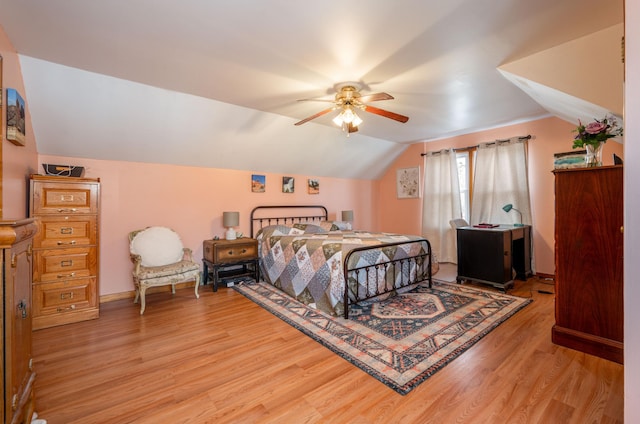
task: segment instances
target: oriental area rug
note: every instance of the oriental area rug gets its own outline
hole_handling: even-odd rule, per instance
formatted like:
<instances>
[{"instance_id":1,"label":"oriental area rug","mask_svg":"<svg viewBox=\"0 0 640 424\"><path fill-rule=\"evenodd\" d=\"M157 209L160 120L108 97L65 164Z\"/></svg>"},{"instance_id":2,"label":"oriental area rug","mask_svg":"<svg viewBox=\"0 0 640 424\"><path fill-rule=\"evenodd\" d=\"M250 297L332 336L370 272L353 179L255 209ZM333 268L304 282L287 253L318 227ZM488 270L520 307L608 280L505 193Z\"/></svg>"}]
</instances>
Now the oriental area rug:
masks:
<instances>
[{"instance_id":1,"label":"oriental area rug","mask_svg":"<svg viewBox=\"0 0 640 424\"><path fill-rule=\"evenodd\" d=\"M267 283L251 281L236 285L234 289L286 322L323 345L399 393L405 395L472 346L487 334L528 304L532 300L467 286L434 281L433 288L422 286L379 302L364 302L350 307L350 318L336 317L303 304Z\"/></svg>"}]
</instances>

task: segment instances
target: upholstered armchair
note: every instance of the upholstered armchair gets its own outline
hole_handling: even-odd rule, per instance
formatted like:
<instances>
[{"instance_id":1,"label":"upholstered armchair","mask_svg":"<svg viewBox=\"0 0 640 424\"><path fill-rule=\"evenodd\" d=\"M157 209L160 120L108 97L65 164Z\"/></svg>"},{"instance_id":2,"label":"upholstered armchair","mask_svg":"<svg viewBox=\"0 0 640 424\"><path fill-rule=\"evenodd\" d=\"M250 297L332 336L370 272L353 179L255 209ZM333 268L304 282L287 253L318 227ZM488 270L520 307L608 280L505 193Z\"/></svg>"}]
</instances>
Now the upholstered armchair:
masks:
<instances>
[{"instance_id":1,"label":"upholstered armchair","mask_svg":"<svg viewBox=\"0 0 640 424\"><path fill-rule=\"evenodd\" d=\"M145 293L148 287L153 287L171 285L172 293L175 294L175 285L184 282L195 281L195 296L199 299L198 288L200 281L200 265L192 260L192 250L184 247L178 234L166 227L150 227L129 233L130 251L130 256L134 266L132 274L136 292L134 302L141 301L140 315L145 312Z\"/></svg>"}]
</instances>

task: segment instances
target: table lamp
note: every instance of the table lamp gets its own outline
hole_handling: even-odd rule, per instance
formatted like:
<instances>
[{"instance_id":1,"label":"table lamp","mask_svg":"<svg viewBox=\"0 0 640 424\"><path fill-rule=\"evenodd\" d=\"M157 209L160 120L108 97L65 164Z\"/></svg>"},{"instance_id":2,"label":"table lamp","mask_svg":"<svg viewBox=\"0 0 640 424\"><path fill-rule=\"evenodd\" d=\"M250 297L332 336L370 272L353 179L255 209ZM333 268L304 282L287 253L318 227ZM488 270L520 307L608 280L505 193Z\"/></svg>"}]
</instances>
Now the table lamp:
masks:
<instances>
[{"instance_id":1,"label":"table lamp","mask_svg":"<svg viewBox=\"0 0 640 424\"><path fill-rule=\"evenodd\" d=\"M519 227L523 226L522 221L522 214L518 209L514 208L512 204L507 204L502 207L502 208L505 212L509 213L512 209L520 214L520 223L515 223L514 226L518 226Z\"/></svg>"},{"instance_id":2,"label":"table lamp","mask_svg":"<svg viewBox=\"0 0 640 424\"><path fill-rule=\"evenodd\" d=\"M223 212L223 226L228 228L225 235L226 240L236 240L236 233L233 227L238 226L239 224L239 212Z\"/></svg>"},{"instance_id":3,"label":"table lamp","mask_svg":"<svg viewBox=\"0 0 640 424\"><path fill-rule=\"evenodd\" d=\"M341 217L342 215L342 221L348 222L352 222L354 218L354 214L353 210L344 210L346 211L342 211Z\"/></svg>"}]
</instances>

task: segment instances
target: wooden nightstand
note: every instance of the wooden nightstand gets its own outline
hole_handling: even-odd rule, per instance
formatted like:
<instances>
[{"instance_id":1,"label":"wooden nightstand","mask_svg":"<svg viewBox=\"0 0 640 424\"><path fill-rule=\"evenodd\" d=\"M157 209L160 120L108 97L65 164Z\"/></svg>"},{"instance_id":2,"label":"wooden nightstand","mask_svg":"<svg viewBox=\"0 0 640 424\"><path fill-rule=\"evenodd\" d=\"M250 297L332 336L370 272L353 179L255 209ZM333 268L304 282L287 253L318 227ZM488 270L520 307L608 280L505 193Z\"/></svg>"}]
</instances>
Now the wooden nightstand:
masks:
<instances>
[{"instance_id":1,"label":"wooden nightstand","mask_svg":"<svg viewBox=\"0 0 640 424\"><path fill-rule=\"evenodd\" d=\"M203 257L204 273L203 284L207 284L210 272L212 274L213 284L213 292L217 291L218 283L225 280L235 280L244 277L251 277L258 281L259 274L258 244L257 240L250 238L241 238L234 240L205 240L203 243ZM230 282L227 286L232 286Z\"/></svg>"}]
</instances>

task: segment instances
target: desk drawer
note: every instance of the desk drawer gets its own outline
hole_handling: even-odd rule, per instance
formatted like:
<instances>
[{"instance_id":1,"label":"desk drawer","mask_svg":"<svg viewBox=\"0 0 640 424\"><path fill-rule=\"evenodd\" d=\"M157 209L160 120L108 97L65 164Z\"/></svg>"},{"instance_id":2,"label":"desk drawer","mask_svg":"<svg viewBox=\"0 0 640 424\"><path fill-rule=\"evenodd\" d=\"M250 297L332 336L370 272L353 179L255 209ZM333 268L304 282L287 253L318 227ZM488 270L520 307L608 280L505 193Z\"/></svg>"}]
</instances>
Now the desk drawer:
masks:
<instances>
[{"instance_id":1,"label":"desk drawer","mask_svg":"<svg viewBox=\"0 0 640 424\"><path fill-rule=\"evenodd\" d=\"M97 273L97 256L95 247L83 247L79 248L75 248L53 249L41 251L36 251L34 257L34 271L33 280L38 282L57 281L61 281L75 278L95 276Z\"/></svg>"},{"instance_id":2,"label":"desk drawer","mask_svg":"<svg viewBox=\"0 0 640 424\"><path fill-rule=\"evenodd\" d=\"M37 234L34 244L35 247L48 248L67 247L89 245L95 245L97 237L97 216L73 216L67 215L63 217L55 216L44 216L40 218L41 224L41 231Z\"/></svg>"}]
</instances>

